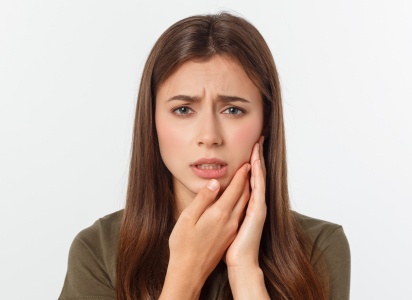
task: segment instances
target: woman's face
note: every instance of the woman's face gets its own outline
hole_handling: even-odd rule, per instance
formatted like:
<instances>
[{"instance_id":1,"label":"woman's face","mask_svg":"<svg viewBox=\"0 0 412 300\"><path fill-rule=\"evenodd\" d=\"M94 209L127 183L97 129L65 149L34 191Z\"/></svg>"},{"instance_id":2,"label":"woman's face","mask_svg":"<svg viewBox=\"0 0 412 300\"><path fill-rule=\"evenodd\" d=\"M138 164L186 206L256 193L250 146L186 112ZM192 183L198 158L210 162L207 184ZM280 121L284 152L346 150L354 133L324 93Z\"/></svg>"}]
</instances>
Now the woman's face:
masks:
<instances>
[{"instance_id":1,"label":"woman's face","mask_svg":"<svg viewBox=\"0 0 412 300\"><path fill-rule=\"evenodd\" d=\"M159 88L156 95L155 121L161 156L166 166L173 176L174 190L180 209L186 207L199 191L213 177L220 182L222 192L229 184L235 173L244 163L249 161L253 145L257 142L261 134L263 125L263 106L261 94L246 74L241 66L229 59L221 56L216 56L205 62L190 61L185 63L172 74Z\"/></svg>"}]
</instances>

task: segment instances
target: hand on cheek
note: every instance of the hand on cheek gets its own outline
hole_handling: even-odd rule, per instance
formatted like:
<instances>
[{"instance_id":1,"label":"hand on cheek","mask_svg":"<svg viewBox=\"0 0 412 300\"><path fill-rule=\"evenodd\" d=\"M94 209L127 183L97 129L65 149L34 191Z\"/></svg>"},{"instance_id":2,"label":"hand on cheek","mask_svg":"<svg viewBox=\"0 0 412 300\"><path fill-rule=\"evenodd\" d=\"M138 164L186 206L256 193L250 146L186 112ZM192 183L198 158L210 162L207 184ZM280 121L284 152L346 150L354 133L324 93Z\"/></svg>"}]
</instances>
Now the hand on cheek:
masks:
<instances>
[{"instance_id":1,"label":"hand on cheek","mask_svg":"<svg viewBox=\"0 0 412 300\"><path fill-rule=\"evenodd\" d=\"M189 206L183 210L172 232L169 240L170 256L168 268L161 298L169 299L174 298L183 299L182 295L191 295L196 299L206 279L222 258L225 252L236 236L240 220L243 214L244 208L250 197L248 174L250 170L250 164L246 162L236 173L230 184L219 199L215 201L220 188L219 181L212 179L207 186L203 187Z\"/></svg>"},{"instance_id":2,"label":"hand on cheek","mask_svg":"<svg viewBox=\"0 0 412 300\"><path fill-rule=\"evenodd\" d=\"M229 248L226 255L226 262L229 269L243 266L252 267L259 267L258 262L258 255L261 236L266 216L265 187L265 172L263 152L263 137L261 137L258 143L256 143L253 149L250 162L252 168L250 180L251 192L251 196L248 203L244 220L235 239Z\"/></svg>"},{"instance_id":3,"label":"hand on cheek","mask_svg":"<svg viewBox=\"0 0 412 300\"><path fill-rule=\"evenodd\" d=\"M263 137L261 137L253 149L250 162L252 167L250 182L251 190L251 194L246 211L246 215L234 240L227 250L226 257L226 262L228 269L228 276L230 285L234 299L270 299L265 286L263 273L260 268L258 259L260 242L264 224L266 217L265 186L265 172L263 152Z\"/></svg>"}]
</instances>

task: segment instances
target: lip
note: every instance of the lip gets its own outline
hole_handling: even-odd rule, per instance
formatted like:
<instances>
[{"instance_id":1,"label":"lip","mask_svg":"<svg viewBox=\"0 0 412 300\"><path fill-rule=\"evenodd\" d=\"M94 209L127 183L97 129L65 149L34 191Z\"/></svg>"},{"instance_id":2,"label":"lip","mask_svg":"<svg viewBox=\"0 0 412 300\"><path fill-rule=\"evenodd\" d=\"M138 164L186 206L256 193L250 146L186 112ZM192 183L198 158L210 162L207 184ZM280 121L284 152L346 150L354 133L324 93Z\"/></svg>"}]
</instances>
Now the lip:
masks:
<instances>
[{"instance_id":1,"label":"lip","mask_svg":"<svg viewBox=\"0 0 412 300\"><path fill-rule=\"evenodd\" d=\"M201 178L208 179L214 179L222 177L227 173L227 163L219 159L215 158L203 158L196 161L190 165L191 168L195 175ZM211 164L220 165L220 169L202 169L198 168L199 165L203 165L204 164Z\"/></svg>"}]
</instances>

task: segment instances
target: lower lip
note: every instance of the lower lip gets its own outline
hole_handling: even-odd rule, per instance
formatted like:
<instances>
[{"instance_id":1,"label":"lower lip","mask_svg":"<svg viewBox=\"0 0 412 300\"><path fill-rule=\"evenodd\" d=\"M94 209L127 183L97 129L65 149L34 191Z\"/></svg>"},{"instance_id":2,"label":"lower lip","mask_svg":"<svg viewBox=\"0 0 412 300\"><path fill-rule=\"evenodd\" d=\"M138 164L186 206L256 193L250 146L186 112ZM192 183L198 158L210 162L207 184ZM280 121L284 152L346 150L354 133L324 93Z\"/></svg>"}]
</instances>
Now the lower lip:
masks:
<instances>
[{"instance_id":1,"label":"lower lip","mask_svg":"<svg viewBox=\"0 0 412 300\"><path fill-rule=\"evenodd\" d=\"M214 179L222 177L227 173L227 165L222 166L220 169L200 169L198 168L194 165L192 165L191 168L194 173L199 177L206 179Z\"/></svg>"}]
</instances>

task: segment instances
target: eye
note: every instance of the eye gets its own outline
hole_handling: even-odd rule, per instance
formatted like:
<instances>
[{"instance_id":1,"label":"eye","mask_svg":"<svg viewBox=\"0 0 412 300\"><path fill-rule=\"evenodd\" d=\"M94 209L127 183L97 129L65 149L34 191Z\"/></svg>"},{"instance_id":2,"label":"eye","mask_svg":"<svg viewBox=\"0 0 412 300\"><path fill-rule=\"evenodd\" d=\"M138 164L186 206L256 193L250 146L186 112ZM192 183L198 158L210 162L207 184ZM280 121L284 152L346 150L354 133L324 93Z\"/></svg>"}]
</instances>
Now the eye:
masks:
<instances>
[{"instance_id":1,"label":"eye","mask_svg":"<svg viewBox=\"0 0 412 300\"><path fill-rule=\"evenodd\" d=\"M245 113L245 110L242 109L237 107L230 107L226 109L225 109L223 113L232 115L239 116Z\"/></svg>"},{"instance_id":2,"label":"eye","mask_svg":"<svg viewBox=\"0 0 412 300\"><path fill-rule=\"evenodd\" d=\"M193 113L193 109L192 111L189 107L185 106L180 106L182 107L175 108L172 112L178 115L186 115L192 113Z\"/></svg>"}]
</instances>

